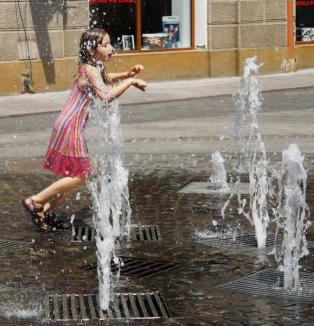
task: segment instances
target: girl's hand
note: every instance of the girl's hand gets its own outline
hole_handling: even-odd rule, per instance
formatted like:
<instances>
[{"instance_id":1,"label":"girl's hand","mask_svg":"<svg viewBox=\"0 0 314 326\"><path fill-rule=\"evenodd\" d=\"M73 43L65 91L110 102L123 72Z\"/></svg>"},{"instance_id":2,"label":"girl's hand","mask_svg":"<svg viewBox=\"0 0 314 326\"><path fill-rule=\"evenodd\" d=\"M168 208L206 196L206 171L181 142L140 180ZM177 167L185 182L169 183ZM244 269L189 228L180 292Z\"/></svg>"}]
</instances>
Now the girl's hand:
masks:
<instances>
[{"instance_id":1,"label":"girl's hand","mask_svg":"<svg viewBox=\"0 0 314 326\"><path fill-rule=\"evenodd\" d=\"M145 91L145 90L147 86L147 84L144 80L140 79L133 78L132 81L132 85L137 88L143 91Z\"/></svg>"},{"instance_id":2,"label":"girl's hand","mask_svg":"<svg viewBox=\"0 0 314 326\"><path fill-rule=\"evenodd\" d=\"M128 75L130 77L132 77L136 75L142 71L144 70L144 66L139 64L134 66L129 70Z\"/></svg>"}]
</instances>

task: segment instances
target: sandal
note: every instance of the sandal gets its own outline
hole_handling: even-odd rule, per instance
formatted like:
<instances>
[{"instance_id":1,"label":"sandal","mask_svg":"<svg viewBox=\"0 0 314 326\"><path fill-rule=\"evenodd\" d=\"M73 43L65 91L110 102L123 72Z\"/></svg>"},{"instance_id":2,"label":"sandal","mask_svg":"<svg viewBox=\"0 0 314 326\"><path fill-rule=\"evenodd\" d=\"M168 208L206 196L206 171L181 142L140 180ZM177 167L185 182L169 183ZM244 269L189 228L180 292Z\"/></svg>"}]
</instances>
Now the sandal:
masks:
<instances>
[{"instance_id":1,"label":"sandal","mask_svg":"<svg viewBox=\"0 0 314 326\"><path fill-rule=\"evenodd\" d=\"M30 197L21 201L23 206L31 217L34 224L44 231L47 231L49 228L48 224L46 222L46 218L41 217L38 213L43 211L43 207L36 207L34 202L32 198Z\"/></svg>"},{"instance_id":2,"label":"sandal","mask_svg":"<svg viewBox=\"0 0 314 326\"><path fill-rule=\"evenodd\" d=\"M44 212L45 219L45 223L54 228L58 230L64 230L69 229L73 226L72 225L70 222L66 221L64 221L57 216L55 212L51 211L49 212Z\"/></svg>"}]
</instances>

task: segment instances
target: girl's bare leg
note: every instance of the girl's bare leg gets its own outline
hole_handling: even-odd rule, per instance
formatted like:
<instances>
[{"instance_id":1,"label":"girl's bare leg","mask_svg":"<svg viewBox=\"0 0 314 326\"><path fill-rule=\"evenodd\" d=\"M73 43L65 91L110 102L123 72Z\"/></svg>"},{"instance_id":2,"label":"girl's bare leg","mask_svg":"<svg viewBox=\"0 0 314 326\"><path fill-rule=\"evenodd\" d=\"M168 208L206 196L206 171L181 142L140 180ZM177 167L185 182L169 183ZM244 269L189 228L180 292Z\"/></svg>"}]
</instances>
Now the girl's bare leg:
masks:
<instances>
[{"instance_id":1,"label":"girl's bare leg","mask_svg":"<svg viewBox=\"0 0 314 326\"><path fill-rule=\"evenodd\" d=\"M44 212L53 211L63 203L66 198L70 197L70 195L74 192L77 187L76 187L72 189L72 190L65 193L59 193L55 196L48 202L44 205Z\"/></svg>"},{"instance_id":2,"label":"girl's bare leg","mask_svg":"<svg viewBox=\"0 0 314 326\"><path fill-rule=\"evenodd\" d=\"M84 183L84 179L83 179L79 177L65 177L55 182L37 194L32 197L34 203L38 205L38 206L42 206L46 203L54 197L56 201L56 205L66 197L66 194L70 194L79 186Z\"/></svg>"}]
</instances>

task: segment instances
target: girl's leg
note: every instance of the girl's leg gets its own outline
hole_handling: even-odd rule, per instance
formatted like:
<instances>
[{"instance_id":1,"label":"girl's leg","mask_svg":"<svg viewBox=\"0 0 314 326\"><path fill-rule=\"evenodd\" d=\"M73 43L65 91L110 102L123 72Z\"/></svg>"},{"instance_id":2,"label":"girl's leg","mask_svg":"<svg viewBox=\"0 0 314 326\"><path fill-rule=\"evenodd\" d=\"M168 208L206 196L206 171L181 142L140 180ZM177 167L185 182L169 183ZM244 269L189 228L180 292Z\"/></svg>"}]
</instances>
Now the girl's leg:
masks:
<instances>
[{"instance_id":1,"label":"girl's leg","mask_svg":"<svg viewBox=\"0 0 314 326\"><path fill-rule=\"evenodd\" d=\"M41 229L46 230L49 228L48 224L43 220L45 216L44 207L45 204L48 203L51 198L57 198L57 195L60 194L63 200L67 193L73 192L80 184L84 183L84 179L77 177L71 178L73 177L65 177L55 182L45 189L39 193L32 197L31 201L28 199L24 199L23 204L24 206L31 215L33 220ZM34 214L34 210L33 205L34 206L40 209ZM58 205L59 200L54 204Z\"/></svg>"},{"instance_id":2,"label":"girl's leg","mask_svg":"<svg viewBox=\"0 0 314 326\"><path fill-rule=\"evenodd\" d=\"M76 187L71 190L65 193L59 193L55 196L48 202L44 205L44 212L53 211L62 204L67 197L71 197L69 196L74 192L77 187Z\"/></svg>"},{"instance_id":3,"label":"girl's leg","mask_svg":"<svg viewBox=\"0 0 314 326\"><path fill-rule=\"evenodd\" d=\"M34 196L32 198L35 204L39 206L43 206L45 203L49 202L50 199L55 197L56 198L56 202L57 204L59 200L58 196L59 194L60 200L65 198L65 194L70 194L79 186L84 183L84 179L83 179L79 177L65 177L55 182Z\"/></svg>"},{"instance_id":4,"label":"girl's leg","mask_svg":"<svg viewBox=\"0 0 314 326\"><path fill-rule=\"evenodd\" d=\"M59 204L66 198L67 194L69 195L79 186L84 183L84 179L77 177L65 177L60 179L49 186L36 195L32 196L32 199L36 207L44 207L44 210L42 212L38 212L37 215L44 219L44 212L50 210L55 207ZM52 199L52 205L48 202Z\"/></svg>"}]
</instances>

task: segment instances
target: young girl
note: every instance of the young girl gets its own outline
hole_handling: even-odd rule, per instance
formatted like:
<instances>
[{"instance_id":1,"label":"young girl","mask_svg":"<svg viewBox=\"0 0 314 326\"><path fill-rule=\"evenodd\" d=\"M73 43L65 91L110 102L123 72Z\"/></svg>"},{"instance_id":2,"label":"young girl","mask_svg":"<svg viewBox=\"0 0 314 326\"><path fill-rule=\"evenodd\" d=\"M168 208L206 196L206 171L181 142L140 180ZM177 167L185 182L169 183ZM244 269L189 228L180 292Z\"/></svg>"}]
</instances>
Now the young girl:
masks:
<instances>
[{"instance_id":1,"label":"young girl","mask_svg":"<svg viewBox=\"0 0 314 326\"><path fill-rule=\"evenodd\" d=\"M144 69L142 65L136 65L126 72L118 73L108 73L101 63L111 59L113 51L108 33L101 29L90 29L83 33L80 42L80 67L76 79L73 84L72 90L61 112L55 121L48 149L43 163L43 167L50 170L54 173L63 177L35 195L23 200L23 206L30 215L34 223L43 230L47 230L51 228L67 228L71 225L56 218L54 211L58 205L89 177L92 173L91 165L83 133L88 117L88 106L90 98L97 97L106 101L119 97L131 86L144 91L147 85L144 80L132 78ZM125 80L116 86L111 85L117 80Z\"/></svg>"}]
</instances>

